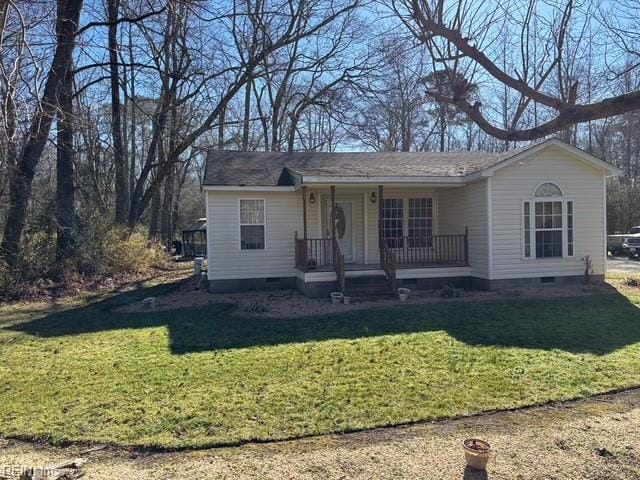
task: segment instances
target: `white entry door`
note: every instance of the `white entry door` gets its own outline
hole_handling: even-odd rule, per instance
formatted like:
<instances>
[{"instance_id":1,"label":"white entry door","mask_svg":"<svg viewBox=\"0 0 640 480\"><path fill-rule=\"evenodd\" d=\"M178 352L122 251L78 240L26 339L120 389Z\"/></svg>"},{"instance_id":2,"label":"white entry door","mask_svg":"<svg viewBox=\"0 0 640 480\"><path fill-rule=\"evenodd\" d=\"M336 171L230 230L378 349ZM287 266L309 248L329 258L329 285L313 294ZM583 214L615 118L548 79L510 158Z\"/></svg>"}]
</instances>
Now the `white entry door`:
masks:
<instances>
[{"instance_id":1,"label":"white entry door","mask_svg":"<svg viewBox=\"0 0 640 480\"><path fill-rule=\"evenodd\" d=\"M353 204L350 202L336 202L337 213L336 220L336 236L341 252L344 256L346 262L353 262L355 257L355 239L353 231ZM330 211L330 205L329 203L327 210L329 217L326 224L330 225L331 218ZM342 227L342 217L344 220L344 227Z\"/></svg>"}]
</instances>

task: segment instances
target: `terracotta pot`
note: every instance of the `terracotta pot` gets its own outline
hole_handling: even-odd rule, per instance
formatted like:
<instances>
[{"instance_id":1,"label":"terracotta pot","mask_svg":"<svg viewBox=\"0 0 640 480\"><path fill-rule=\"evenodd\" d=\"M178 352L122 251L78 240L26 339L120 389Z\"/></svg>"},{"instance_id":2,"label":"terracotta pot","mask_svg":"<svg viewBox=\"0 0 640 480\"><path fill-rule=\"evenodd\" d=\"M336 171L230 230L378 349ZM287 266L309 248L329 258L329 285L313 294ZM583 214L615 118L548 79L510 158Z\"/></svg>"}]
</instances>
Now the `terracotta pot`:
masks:
<instances>
[{"instance_id":1,"label":"terracotta pot","mask_svg":"<svg viewBox=\"0 0 640 480\"><path fill-rule=\"evenodd\" d=\"M489 443L479 439L471 438L463 441L462 445L465 455L466 462L469 467L478 470L485 470L488 460L489 460L491 448Z\"/></svg>"}]
</instances>

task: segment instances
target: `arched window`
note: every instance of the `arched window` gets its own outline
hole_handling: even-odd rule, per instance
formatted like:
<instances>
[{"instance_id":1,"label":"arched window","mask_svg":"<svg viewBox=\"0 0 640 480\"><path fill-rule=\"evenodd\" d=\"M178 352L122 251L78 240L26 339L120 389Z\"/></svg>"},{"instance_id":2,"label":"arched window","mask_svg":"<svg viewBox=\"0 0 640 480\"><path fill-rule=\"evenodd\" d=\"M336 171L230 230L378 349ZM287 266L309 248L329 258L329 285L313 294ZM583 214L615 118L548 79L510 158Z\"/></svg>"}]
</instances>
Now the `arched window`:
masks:
<instances>
[{"instance_id":1,"label":"arched window","mask_svg":"<svg viewBox=\"0 0 640 480\"><path fill-rule=\"evenodd\" d=\"M574 256L574 219L573 202L563 199L563 193L559 186L551 182L546 182L539 185L534 192L533 199L524 201L523 208L523 258L557 258Z\"/></svg>"},{"instance_id":2,"label":"arched window","mask_svg":"<svg viewBox=\"0 0 640 480\"><path fill-rule=\"evenodd\" d=\"M560 188L555 184L550 182L545 182L547 183L543 183L536 188L534 195L534 197L562 197L562 192Z\"/></svg>"}]
</instances>

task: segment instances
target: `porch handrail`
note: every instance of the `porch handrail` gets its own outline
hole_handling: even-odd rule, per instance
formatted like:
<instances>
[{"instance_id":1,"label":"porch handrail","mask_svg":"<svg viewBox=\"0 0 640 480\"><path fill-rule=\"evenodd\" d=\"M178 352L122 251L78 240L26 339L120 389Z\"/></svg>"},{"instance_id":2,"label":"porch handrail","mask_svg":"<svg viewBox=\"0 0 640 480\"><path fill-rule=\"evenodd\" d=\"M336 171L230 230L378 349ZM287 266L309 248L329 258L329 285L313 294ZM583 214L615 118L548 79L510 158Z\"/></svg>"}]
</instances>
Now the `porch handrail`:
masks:
<instances>
[{"instance_id":1,"label":"porch handrail","mask_svg":"<svg viewBox=\"0 0 640 480\"><path fill-rule=\"evenodd\" d=\"M396 256L394 253L385 242L381 242L380 254L381 260L381 265L386 275L394 295L397 294L396 274L397 264Z\"/></svg>"},{"instance_id":2,"label":"porch handrail","mask_svg":"<svg viewBox=\"0 0 640 480\"><path fill-rule=\"evenodd\" d=\"M333 253L332 240L327 238L312 238L302 239L295 236L295 267L304 272L320 267L327 267L333 265Z\"/></svg>"},{"instance_id":3,"label":"porch handrail","mask_svg":"<svg viewBox=\"0 0 640 480\"><path fill-rule=\"evenodd\" d=\"M330 240L332 240L333 261L334 272L335 270L340 291L344 293L346 289L345 264L344 255L341 253L338 241L334 238Z\"/></svg>"},{"instance_id":4,"label":"porch handrail","mask_svg":"<svg viewBox=\"0 0 640 480\"><path fill-rule=\"evenodd\" d=\"M460 235L405 236L401 237L384 238L382 243L386 246L396 255L397 264L434 265L447 265L445 264L468 266L468 233L465 228L465 233Z\"/></svg>"}]
</instances>

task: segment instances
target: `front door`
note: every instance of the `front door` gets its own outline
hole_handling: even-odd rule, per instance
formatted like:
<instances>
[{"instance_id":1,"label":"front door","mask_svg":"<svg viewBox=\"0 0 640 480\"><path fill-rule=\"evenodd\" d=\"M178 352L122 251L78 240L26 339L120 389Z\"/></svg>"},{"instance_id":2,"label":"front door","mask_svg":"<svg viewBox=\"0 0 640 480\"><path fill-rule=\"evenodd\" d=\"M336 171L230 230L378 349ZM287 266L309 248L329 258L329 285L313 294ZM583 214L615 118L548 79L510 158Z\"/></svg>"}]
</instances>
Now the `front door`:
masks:
<instances>
[{"instance_id":1,"label":"front door","mask_svg":"<svg viewBox=\"0 0 640 480\"><path fill-rule=\"evenodd\" d=\"M350 202L336 202L336 236L341 252L344 256L346 262L353 262L355 257L355 240L353 232L353 204ZM329 212L329 217L327 222L330 226L330 203L326 211Z\"/></svg>"}]
</instances>

